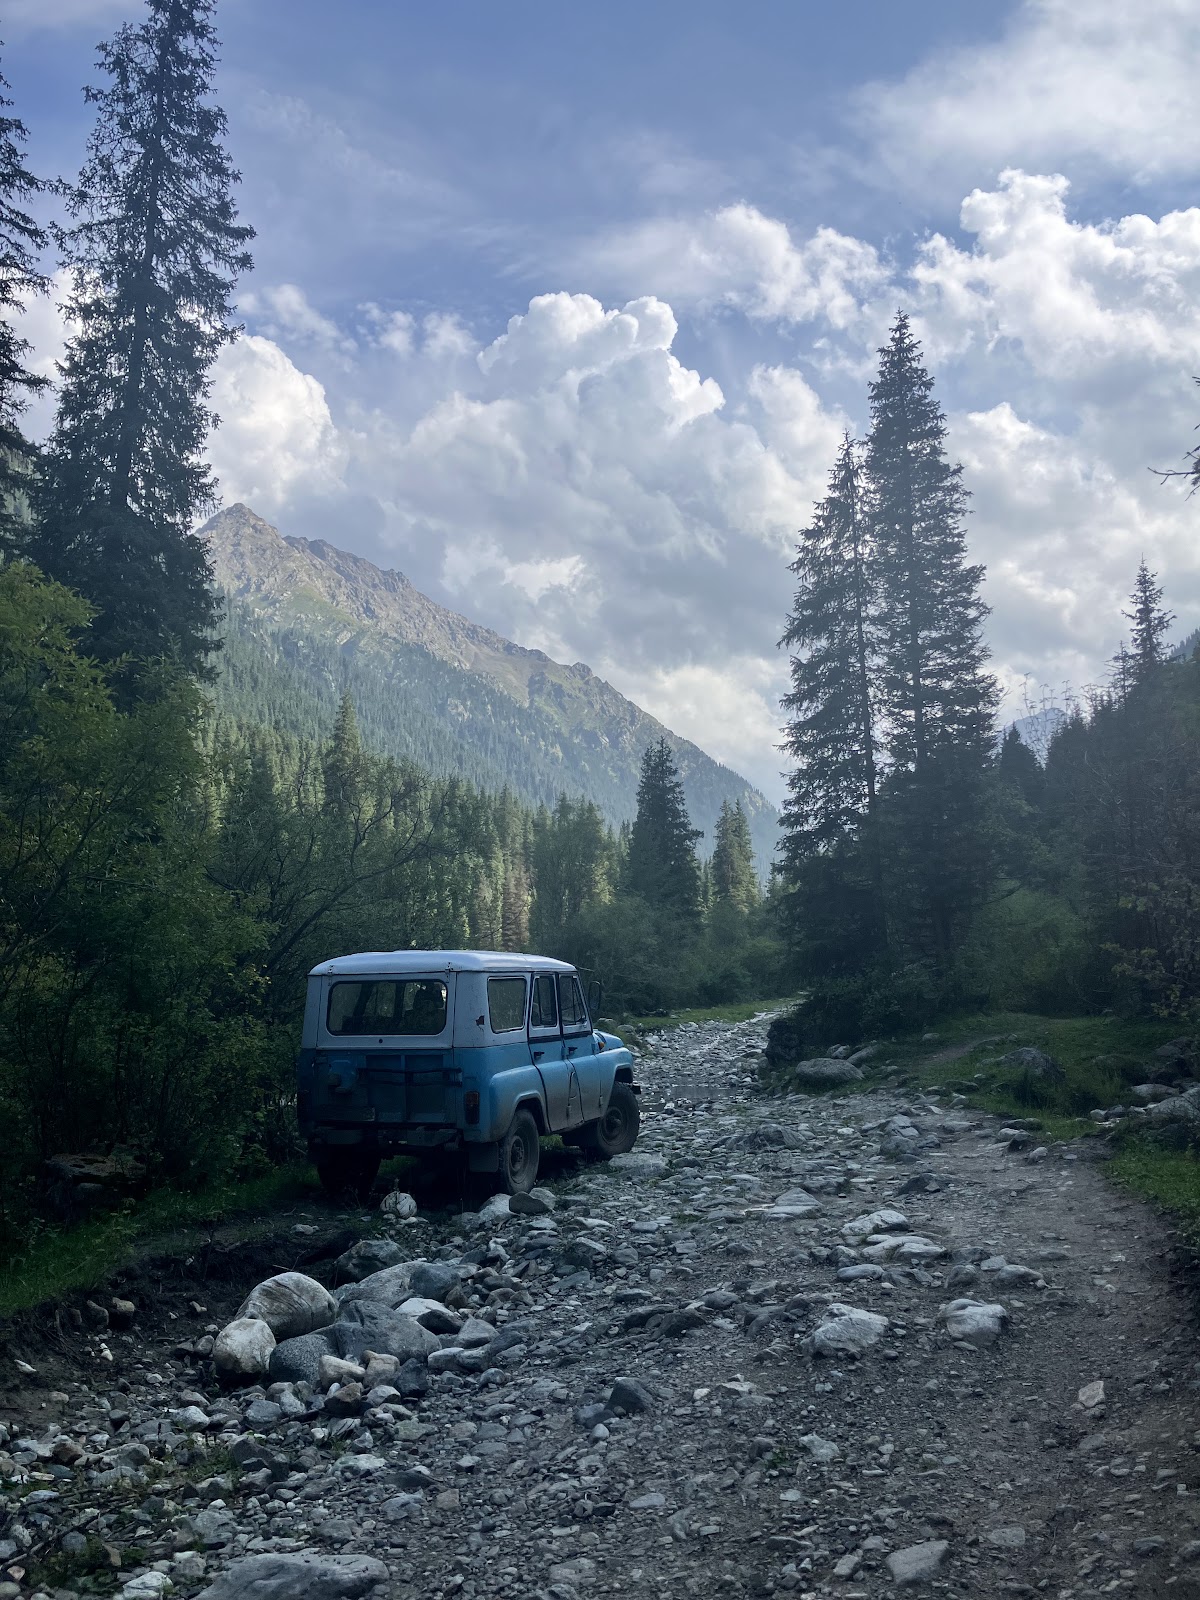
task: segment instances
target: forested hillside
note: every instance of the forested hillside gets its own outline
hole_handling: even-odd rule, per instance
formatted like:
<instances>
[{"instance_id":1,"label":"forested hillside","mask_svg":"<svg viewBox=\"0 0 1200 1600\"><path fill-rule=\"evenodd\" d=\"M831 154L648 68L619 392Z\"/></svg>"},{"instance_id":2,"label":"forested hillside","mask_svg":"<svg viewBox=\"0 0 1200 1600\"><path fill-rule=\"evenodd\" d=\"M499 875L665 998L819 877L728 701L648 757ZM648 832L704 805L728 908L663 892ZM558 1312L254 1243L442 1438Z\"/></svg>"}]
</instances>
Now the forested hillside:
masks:
<instances>
[{"instance_id":1,"label":"forested hillside","mask_svg":"<svg viewBox=\"0 0 1200 1600\"><path fill-rule=\"evenodd\" d=\"M438 776L460 776L493 793L507 788L529 805L553 804L561 792L593 802L614 827L633 819L641 753L661 737L667 740L678 764L690 815L705 837L700 852L711 855L717 818L724 804L739 804L748 820L760 874L769 871L776 842L777 815L748 782L660 724L582 664L564 666L434 604L405 578L324 542L287 538L247 508L237 504L214 516L204 527L216 578L227 599L226 644L213 693L219 709L247 727L260 723L309 740L329 736L343 694L353 697L365 745L383 755L416 762Z\"/></svg>"}]
</instances>

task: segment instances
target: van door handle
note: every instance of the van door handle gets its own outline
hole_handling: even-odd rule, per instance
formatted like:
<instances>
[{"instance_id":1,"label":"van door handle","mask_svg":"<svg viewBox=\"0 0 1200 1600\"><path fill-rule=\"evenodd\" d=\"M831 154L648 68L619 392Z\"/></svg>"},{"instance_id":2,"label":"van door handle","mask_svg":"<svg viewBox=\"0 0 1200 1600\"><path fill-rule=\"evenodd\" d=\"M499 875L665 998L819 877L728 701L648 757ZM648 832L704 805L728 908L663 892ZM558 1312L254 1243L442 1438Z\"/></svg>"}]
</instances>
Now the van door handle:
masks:
<instances>
[{"instance_id":1,"label":"van door handle","mask_svg":"<svg viewBox=\"0 0 1200 1600\"><path fill-rule=\"evenodd\" d=\"M540 1060L544 1057L545 1051L532 1051L532 1057L535 1062Z\"/></svg>"},{"instance_id":2,"label":"van door handle","mask_svg":"<svg viewBox=\"0 0 1200 1600\"><path fill-rule=\"evenodd\" d=\"M578 1046L570 1046L567 1050L567 1056L574 1056L577 1050Z\"/></svg>"}]
</instances>

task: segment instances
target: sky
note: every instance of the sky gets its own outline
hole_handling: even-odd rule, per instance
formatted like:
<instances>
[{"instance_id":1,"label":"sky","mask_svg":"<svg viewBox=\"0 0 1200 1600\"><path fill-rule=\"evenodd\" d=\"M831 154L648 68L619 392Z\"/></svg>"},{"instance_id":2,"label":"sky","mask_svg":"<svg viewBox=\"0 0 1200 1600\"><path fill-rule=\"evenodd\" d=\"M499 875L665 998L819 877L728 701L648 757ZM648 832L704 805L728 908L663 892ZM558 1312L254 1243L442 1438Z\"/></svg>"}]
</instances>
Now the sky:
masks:
<instances>
[{"instance_id":1,"label":"sky","mask_svg":"<svg viewBox=\"0 0 1200 1600\"><path fill-rule=\"evenodd\" d=\"M1186 0L1000 0L985 6L863 0L850 11L804 0L658 0L657 5L389 4L382 0L221 0L218 96L227 113L242 217L257 229L254 270L237 289L244 335L219 358L213 387L221 425L208 444L224 504L243 500L286 533L323 538L405 572L435 599L561 660L580 661L780 800L779 707L788 665L777 645L791 600L790 561L845 429L862 434L877 350L900 307L913 317L971 496L970 553L986 565L987 637L1010 717L1029 701L1101 681L1126 627L1122 614L1141 557L1159 574L1180 636L1200 624L1200 501L1151 469L1179 467L1200 435L1200 123L1193 100L1200 62L1200 7ZM38 172L72 176L85 151L95 43L140 10L134 0L6 0L2 66ZM51 299L24 318L44 371L62 347L63 321Z\"/></svg>"}]
</instances>

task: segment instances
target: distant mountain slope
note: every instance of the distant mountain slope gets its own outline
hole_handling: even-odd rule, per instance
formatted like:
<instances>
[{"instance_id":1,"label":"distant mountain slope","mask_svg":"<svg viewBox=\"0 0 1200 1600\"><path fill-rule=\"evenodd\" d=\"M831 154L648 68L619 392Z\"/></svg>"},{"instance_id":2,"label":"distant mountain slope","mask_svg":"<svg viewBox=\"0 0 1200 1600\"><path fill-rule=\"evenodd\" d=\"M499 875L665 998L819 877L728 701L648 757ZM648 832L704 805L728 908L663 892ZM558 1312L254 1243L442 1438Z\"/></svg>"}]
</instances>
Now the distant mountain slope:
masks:
<instances>
[{"instance_id":1,"label":"distant mountain slope","mask_svg":"<svg viewBox=\"0 0 1200 1600\"><path fill-rule=\"evenodd\" d=\"M722 800L742 801L762 871L769 867L776 840L778 815L757 789L689 742L677 736L581 664L561 665L437 605L403 577L322 541L287 538L245 506L235 504L204 525L218 583L227 598L226 646L214 694L219 707L243 721L261 721L308 738L328 733L342 693L351 693L369 747L494 790L506 785L528 802L553 804L560 792L591 799L614 825L633 818L641 752L662 734L676 753L693 822L706 833L701 849L709 852Z\"/></svg>"}]
</instances>

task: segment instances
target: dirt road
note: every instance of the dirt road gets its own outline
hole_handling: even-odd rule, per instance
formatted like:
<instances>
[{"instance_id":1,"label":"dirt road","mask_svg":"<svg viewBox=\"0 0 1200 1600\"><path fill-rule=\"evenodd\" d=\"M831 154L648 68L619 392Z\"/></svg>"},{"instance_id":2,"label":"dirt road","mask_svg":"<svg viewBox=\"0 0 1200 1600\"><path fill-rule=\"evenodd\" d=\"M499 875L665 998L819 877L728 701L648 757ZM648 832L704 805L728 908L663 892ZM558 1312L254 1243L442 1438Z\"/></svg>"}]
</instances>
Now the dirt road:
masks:
<instances>
[{"instance_id":1,"label":"dirt road","mask_svg":"<svg viewBox=\"0 0 1200 1600\"><path fill-rule=\"evenodd\" d=\"M446 1263L448 1314L423 1395L384 1384L322 1398L303 1382L221 1391L204 1361L174 1353L234 1310L238 1292L217 1291L206 1310L169 1325L144 1306L130 1333L81 1329L51 1392L40 1376L11 1397L3 1555L20 1591L79 1593L104 1544L124 1561L103 1578L137 1600L216 1587L217 1600L239 1595L528 1597L888 1594L904 1584L973 1596L1042 1592L1067 1600L1114 1593L1200 1594L1200 1363L1191 1305L1171 1278L1164 1225L1110 1185L1084 1142L1046 1147L988 1117L891 1089L837 1098L762 1098L753 1079L763 1023L680 1029L643 1062L644 1128L635 1153L606 1167L560 1167L537 1214L425 1215L392 1228L402 1256Z\"/></svg>"}]
</instances>

